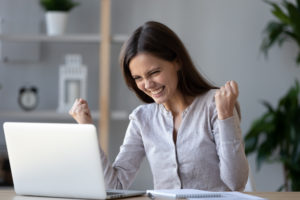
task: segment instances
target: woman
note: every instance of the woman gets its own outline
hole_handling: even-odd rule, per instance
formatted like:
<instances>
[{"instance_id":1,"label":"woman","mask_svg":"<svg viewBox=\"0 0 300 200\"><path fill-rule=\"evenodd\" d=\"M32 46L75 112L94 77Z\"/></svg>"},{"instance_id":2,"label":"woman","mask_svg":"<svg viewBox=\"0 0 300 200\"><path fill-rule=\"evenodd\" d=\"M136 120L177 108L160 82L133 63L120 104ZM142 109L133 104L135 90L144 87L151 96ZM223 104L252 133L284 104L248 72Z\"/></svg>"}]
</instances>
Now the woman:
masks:
<instances>
[{"instance_id":1,"label":"woman","mask_svg":"<svg viewBox=\"0 0 300 200\"><path fill-rule=\"evenodd\" d=\"M216 191L243 190L248 177L248 164L245 156L241 132L239 125L239 115L235 107L238 95L238 84L231 80L219 89L209 84L197 71L186 49L175 33L163 24L156 22L147 22L137 29L123 46L120 57L120 63L127 86L134 91L139 98L147 104L139 106L129 115L130 121L123 144L115 161L111 166L102 150L101 153L106 183L109 188L127 189L131 184L142 161L146 155L149 162L153 176L155 189L168 189L191 188ZM78 123L92 123L91 117L87 102L78 98L69 112Z\"/></svg>"}]
</instances>

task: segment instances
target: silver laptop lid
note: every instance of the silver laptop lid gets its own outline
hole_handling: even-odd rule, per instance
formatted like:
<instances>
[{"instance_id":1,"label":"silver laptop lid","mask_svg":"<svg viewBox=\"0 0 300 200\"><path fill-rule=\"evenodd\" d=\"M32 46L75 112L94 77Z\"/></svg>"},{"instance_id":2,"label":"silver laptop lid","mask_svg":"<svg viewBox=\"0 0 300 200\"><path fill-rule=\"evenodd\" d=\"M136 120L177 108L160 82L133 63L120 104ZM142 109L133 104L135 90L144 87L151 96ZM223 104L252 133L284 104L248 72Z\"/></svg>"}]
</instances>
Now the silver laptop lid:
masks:
<instances>
[{"instance_id":1,"label":"silver laptop lid","mask_svg":"<svg viewBox=\"0 0 300 200\"><path fill-rule=\"evenodd\" d=\"M3 126L12 173L15 192L21 195L32 195L58 197L79 198L106 199L106 194L104 180L101 162L96 129L94 125L65 124L47 123L26 123L6 122Z\"/></svg>"}]
</instances>

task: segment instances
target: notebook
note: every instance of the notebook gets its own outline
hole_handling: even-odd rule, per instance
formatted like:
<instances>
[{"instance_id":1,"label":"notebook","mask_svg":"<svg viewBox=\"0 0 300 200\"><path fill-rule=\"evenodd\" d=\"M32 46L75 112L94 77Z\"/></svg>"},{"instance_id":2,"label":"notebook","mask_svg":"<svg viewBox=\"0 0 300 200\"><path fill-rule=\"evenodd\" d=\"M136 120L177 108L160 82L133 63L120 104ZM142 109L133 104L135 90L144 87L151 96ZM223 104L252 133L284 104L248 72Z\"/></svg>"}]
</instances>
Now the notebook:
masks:
<instances>
[{"instance_id":1,"label":"notebook","mask_svg":"<svg viewBox=\"0 0 300 200\"><path fill-rule=\"evenodd\" d=\"M223 197L223 195L217 192L210 192L201 190L191 189L163 189L161 190L148 190L146 191L148 196L151 197L161 197L177 199L196 198L216 198Z\"/></svg>"},{"instance_id":2,"label":"notebook","mask_svg":"<svg viewBox=\"0 0 300 200\"><path fill-rule=\"evenodd\" d=\"M252 195L247 194L239 192L224 192L208 191L193 189L167 189L163 190L147 190L147 194L149 198L155 199L156 197L163 198L179 199L196 200L202 200L206 199L213 200L266 200L266 199Z\"/></svg>"},{"instance_id":3,"label":"notebook","mask_svg":"<svg viewBox=\"0 0 300 200\"><path fill-rule=\"evenodd\" d=\"M94 125L89 125L49 123L32 123L10 122L5 122L3 126L8 153L12 174L15 192L19 195L42 196L52 197L73 198L104 199L120 198L125 197L141 195L145 193L144 191L120 190L110 190L108 195L106 192L98 142L96 129Z\"/></svg>"}]
</instances>

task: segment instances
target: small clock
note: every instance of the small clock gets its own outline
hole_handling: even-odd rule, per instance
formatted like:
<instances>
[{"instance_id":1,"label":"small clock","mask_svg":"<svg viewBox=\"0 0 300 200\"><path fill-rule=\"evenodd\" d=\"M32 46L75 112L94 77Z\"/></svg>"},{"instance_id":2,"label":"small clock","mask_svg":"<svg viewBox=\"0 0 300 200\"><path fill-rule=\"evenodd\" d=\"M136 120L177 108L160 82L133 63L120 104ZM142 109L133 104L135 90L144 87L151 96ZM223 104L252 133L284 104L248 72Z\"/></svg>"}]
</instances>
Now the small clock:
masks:
<instances>
[{"instance_id":1,"label":"small clock","mask_svg":"<svg viewBox=\"0 0 300 200\"><path fill-rule=\"evenodd\" d=\"M18 102L20 106L23 110L28 111L32 110L36 108L38 103L38 90L37 88L33 86L34 87L24 87L20 88L19 93Z\"/></svg>"}]
</instances>

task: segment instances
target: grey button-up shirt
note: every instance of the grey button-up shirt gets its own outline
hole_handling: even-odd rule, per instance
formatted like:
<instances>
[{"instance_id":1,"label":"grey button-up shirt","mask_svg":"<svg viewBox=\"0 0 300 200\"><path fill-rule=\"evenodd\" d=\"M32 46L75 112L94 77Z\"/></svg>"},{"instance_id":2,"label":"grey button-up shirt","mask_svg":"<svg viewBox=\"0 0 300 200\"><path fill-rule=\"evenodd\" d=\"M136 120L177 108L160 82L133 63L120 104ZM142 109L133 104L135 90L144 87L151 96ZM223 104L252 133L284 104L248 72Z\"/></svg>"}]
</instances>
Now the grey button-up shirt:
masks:
<instances>
[{"instance_id":1,"label":"grey button-up shirt","mask_svg":"<svg viewBox=\"0 0 300 200\"><path fill-rule=\"evenodd\" d=\"M218 120L214 97L215 89L195 98L191 105L182 113L182 120L177 135L177 141L174 145L173 136L174 125L172 113L165 109L163 105L154 103L140 106L135 109L129 117L130 121L123 144L117 157L112 167L103 152L101 150L101 156L103 164L105 179L108 188L127 189L131 184L145 156L147 157L152 171L155 189L169 189L190 188L215 191L243 190L247 181L248 175L248 163L245 155L238 115L236 111L233 117L222 120Z\"/></svg>"}]
</instances>

